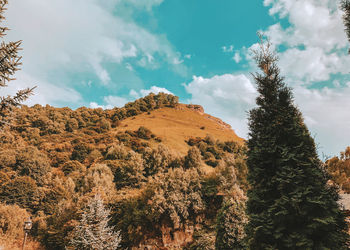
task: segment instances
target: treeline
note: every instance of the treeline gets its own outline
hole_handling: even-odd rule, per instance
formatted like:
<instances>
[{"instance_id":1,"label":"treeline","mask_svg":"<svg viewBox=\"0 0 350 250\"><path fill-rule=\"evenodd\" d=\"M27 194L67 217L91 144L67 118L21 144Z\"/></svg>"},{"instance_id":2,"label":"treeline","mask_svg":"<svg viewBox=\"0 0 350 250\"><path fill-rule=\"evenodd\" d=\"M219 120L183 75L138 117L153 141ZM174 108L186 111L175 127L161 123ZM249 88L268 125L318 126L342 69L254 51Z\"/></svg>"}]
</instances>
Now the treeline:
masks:
<instances>
[{"instance_id":1,"label":"treeline","mask_svg":"<svg viewBox=\"0 0 350 250\"><path fill-rule=\"evenodd\" d=\"M115 108L108 110L104 110L101 108L95 109L83 107L73 110L69 108L55 108L48 105L44 106L44 107L38 104L31 107L23 106L14 110L11 118L18 132L36 133L40 135L60 134L64 132L72 132L76 130L86 129L85 131L91 130L99 133L104 132L110 129L118 126L119 122L125 119L145 112L149 112L156 109L164 107L175 107L178 103L178 97L162 93L156 95L152 93L147 96L126 104L123 108Z\"/></svg>"}]
</instances>

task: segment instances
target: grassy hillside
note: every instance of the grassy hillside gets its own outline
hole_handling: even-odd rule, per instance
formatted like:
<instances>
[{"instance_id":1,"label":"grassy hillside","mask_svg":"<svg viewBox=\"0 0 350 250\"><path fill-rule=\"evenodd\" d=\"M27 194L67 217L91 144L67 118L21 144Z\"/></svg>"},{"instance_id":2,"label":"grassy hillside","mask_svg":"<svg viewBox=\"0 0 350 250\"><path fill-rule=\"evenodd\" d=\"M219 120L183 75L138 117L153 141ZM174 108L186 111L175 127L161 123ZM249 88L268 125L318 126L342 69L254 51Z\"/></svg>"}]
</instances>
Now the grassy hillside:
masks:
<instances>
[{"instance_id":1,"label":"grassy hillside","mask_svg":"<svg viewBox=\"0 0 350 250\"><path fill-rule=\"evenodd\" d=\"M141 126L148 128L157 136L161 139L163 144L183 155L186 154L190 146L186 142L191 138L203 138L208 135L212 136L216 139L222 141L233 141L243 144L243 139L237 136L228 124L223 123L220 119L216 118L204 113L199 106L188 105L180 104L173 108L166 107L132 117L123 120L118 128L118 131L136 130Z\"/></svg>"}]
</instances>

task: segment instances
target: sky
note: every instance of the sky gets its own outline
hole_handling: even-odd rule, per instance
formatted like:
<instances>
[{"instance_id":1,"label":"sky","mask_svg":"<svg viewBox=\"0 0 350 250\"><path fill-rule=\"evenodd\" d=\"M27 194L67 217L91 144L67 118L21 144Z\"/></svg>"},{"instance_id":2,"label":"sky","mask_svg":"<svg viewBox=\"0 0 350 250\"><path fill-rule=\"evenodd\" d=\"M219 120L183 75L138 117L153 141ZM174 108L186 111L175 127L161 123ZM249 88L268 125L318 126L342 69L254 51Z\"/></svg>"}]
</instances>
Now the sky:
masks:
<instances>
[{"instance_id":1,"label":"sky","mask_svg":"<svg viewBox=\"0 0 350 250\"><path fill-rule=\"evenodd\" d=\"M16 74L17 80L11 83L9 87L0 89L1 95L12 94L25 87L36 86L35 94L26 104L47 104L59 107L67 106L74 109L81 106L109 108L118 107L150 93L166 92L179 96L181 102L203 105L205 112L218 117L230 124L239 136L247 138L248 130L247 123L248 111L255 106L256 90L251 74L257 71L251 52L258 45L257 31L266 34L276 49L279 59L278 64L288 86L293 88L295 103L302 112L306 123L316 141L319 155L324 159L336 155L350 145L350 71L350 55L346 54L349 47L342 21L342 12L338 10L339 0L146 0L11 0L8 8L5 25L11 29L6 37L8 41L23 40L23 61L22 70Z\"/></svg>"}]
</instances>

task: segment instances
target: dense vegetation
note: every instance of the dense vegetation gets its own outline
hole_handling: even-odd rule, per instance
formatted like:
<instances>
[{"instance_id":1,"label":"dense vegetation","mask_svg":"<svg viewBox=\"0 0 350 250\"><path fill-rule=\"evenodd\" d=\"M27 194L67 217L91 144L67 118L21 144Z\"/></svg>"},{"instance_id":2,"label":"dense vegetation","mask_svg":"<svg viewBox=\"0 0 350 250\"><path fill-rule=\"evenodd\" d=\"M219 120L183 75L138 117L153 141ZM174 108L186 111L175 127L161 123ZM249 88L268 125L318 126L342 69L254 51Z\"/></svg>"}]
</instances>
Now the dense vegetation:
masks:
<instances>
[{"instance_id":1,"label":"dense vegetation","mask_svg":"<svg viewBox=\"0 0 350 250\"><path fill-rule=\"evenodd\" d=\"M160 139L149 129L141 126L137 131L118 130L119 122L125 118L166 106L175 108L178 97L162 94L152 94L120 108L109 110L82 108L75 110L36 105L32 107L25 106L13 109L13 125L0 132L0 197L5 207L16 205L13 209L24 208L32 217L35 225L31 235L49 249L62 249L70 243L73 232L90 197L100 194L112 215L111 221L117 231L121 231L123 247L129 247L151 239L161 239L165 227L180 231L192 224L200 230L210 227L210 234L216 234L215 224L217 212L221 207L223 200L229 200L233 197L244 197L243 190L247 189L246 177L247 171L244 158L245 148L235 142L220 142L209 136L202 138L192 138L188 142L191 147L187 155L181 157L162 144ZM245 198L241 198L238 206L244 207Z\"/></svg>"},{"instance_id":2,"label":"dense vegetation","mask_svg":"<svg viewBox=\"0 0 350 250\"><path fill-rule=\"evenodd\" d=\"M23 238L23 221L31 217L34 223L29 237L37 242L30 242L32 249L107 249L155 246L172 248L201 249L344 249L348 240L344 218L337 204L338 195L335 187L350 193L350 148L326 162L326 170L317 157L314 143L303 121L301 114L294 105L291 90L284 84L273 55L263 46L256 59L264 74L254 75L260 95L257 99L258 107L250 112L250 137L246 147L234 141L218 141L212 136L190 138L187 142L190 148L186 155L181 156L161 143L162 139L153 134L151 129L141 126L134 131L121 129L121 120L164 107L176 108L178 104L178 98L164 93L152 94L127 104L123 107L109 110L82 108L76 110L37 105L30 107L19 105L31 94L33 89L20 90L14 97L0 97L0 240L2 244L19 241ZM0 44L0 87L5 87L19 67L21 59L18 55L21 41ZM349 36L349 1L342 1L346 31ZM8 0L0 0L0 22L4 19L3 13ZM7 28L0 28L0 38L4 36ZM17 245L10 243L8 249Z\"/></svg>"}]
</instances>

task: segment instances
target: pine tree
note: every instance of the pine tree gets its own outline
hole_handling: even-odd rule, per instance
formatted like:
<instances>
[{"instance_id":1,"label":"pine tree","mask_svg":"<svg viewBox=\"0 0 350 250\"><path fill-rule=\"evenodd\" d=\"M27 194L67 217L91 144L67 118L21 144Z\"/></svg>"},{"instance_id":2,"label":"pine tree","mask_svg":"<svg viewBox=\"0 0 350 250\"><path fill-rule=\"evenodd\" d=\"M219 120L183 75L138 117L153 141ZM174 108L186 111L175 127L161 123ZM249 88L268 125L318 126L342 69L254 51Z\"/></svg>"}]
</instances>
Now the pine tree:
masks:
<instances>
[{"instance_id":1,"label":"pine tree","mask_svg":"<svg viewBox=\"0 0 350 250\"><path fill-rule=\"evenodd\" d=\"M343 17L343 21L345 26L345 30L349 40L350 42L350 0L342 0L341 3L340 7L344 12ZM349 48L349 52L350 54L350 50Z\"/></svg>"},{"instance_id":2,"label":"pine tree","mask_svg":"<svg viewBox=\"0 0 350 250\"><path fill-rule=\"evenodd\" d=\"M249 217L249 223L247 227L248 242L251 249L345 249L349 238L345 232L347 227L343 215L338 206L337 201L339 197L336 191L327 185L327 177L322 163L318 158L314 141L309 132L303 120L301 113L294 104L291 89L286 86L276 63L277 58L271 50L270 42L265 43L261 37L260 49L255 52L255 60L263 73L253 74L259 94L256 100L258 107L250 111L249 124L250 131L248 142L247 162L249 171L248 180L251 188L248 192L247 212Z\"/></svg>"},{"instance_id":3,"label":"pine tree","mask_svg":"<svg viewBox=\"0 0 350 250\"><path fill-rule=\"evenodd\" d=\"M75 228L73 237L71 241L71 245L76 249L82 249L86 250L90 249L97 250L114 250L118 248L121 241L120 232L114 232L112 227L108 226L110 211L111 210L105 209L101 197L97 194L95 197L89 200L86 210L83 213L81 219L79 223Z\"/></svg>"},{"instance_id":4,"label":"pine tree","mask_svg":"<svg viewBox=\"0 0 350 250\"><path fill-rule=\"evenodd\" d=\"M19 68L21 64L21 58L18 54L21 45L21 41L11 42L5 43L7 42L2 41L0 47L0 87L6 87L9 81L14 80L12 77ZM10 113L14 107L18 106L32 94L34 88L29 88L22 90L18 91L15 96L0 96L0 128L8 124L9 116ZM4 12L8 3L8 0L0 0L0 23L5 19ZM6 35L7 27L0 27L0 38L2 38Z\"/></svg>"}]
</instances>

